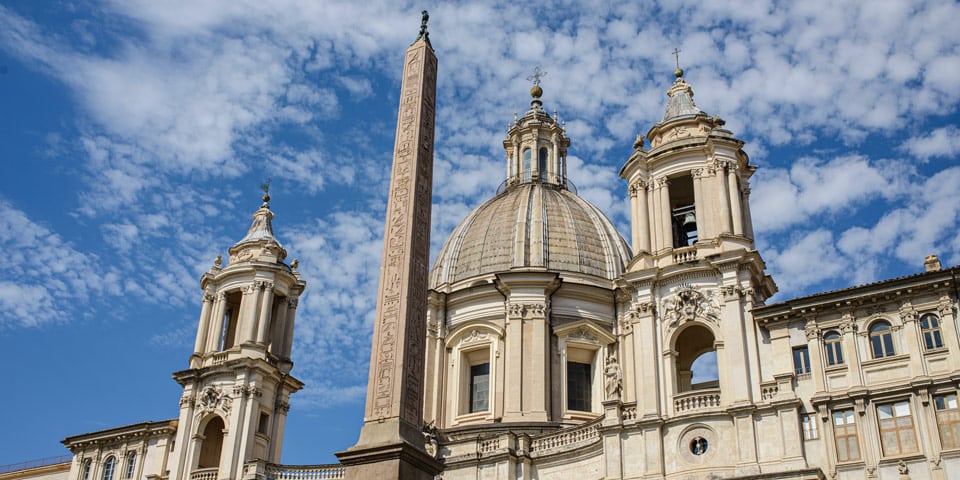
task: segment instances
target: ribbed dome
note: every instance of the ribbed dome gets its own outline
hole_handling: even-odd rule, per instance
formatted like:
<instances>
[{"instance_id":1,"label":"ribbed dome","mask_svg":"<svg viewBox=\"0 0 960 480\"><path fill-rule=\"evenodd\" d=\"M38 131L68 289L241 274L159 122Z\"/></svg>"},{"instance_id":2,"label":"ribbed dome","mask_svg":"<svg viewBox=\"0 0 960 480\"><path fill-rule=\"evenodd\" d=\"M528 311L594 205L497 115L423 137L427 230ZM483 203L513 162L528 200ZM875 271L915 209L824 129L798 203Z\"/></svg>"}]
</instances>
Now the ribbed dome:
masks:
<instances>
[{"instance_id":1,"label":"ribbed dome","mask_svg":"<svg viewBox=\"0 0 960 480\"><path fill-rule=\"evenodd\" d=\"M550 185L528 183L515 186L486 202L468 215L454 230L442 248L431 273L431 288L454 283L480 275L528 267L550 271L580 273L612 280L622 273L631 256L629 248L612 223L599 209L570 191Z\"/></svg>"}]
</instances>

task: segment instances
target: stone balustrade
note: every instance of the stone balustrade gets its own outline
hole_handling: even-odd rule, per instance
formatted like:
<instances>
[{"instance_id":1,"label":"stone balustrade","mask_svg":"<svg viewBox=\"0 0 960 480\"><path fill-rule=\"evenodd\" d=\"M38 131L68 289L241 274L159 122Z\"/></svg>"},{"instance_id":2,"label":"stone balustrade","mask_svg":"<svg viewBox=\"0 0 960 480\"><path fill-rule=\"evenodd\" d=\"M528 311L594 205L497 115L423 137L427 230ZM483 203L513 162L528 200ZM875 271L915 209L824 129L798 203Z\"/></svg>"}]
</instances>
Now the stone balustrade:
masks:
<instances>
[{"instance_id":1,"label":"stone balustrade","mask_svg":"<svg viewBox=\"0 0 960 480\"><path fill-rule=\"evenodd\" d=\"M771 382L767 382L761 383L761 400L767 401L774 400L779 394L779 386L776 381Z\"/></svg>"},{"instance_id":2,"label":"stone balustrade","mask_svg":"<svg viewBox=\"0 0 960 480\"><path fill-rule=\"evenodd\" d=\"M531 453L536 454L541 454L551 450L558 449L574 445L588 444L600 440L599 428L602 418L601 418L579 426L560 430L532 438L531 443Z\"/></svg>"},{"instance_id":3,"label":"stone balustrade","mask_svg":"<svg viewBox=\"0 0 960 480\"><path fill-rule=\"evenodd\" d=\"M344 467L338 464L316 465L308 465L304 466L296 465L284 465L268 464L266 467L266 480L318 480L341 479L345 479Z\"/></svg>"},{"instance_id":4,"label":"stone balustrade","mask_svg":"<svg viewBox=\"0 0 960 480\"><path fill-rule=\"evenodd\" d=\"M217 480L218 474L218 467L209 468L197 469L190 473L190 480Z\"/></svg>"},{"instance_id":5,"label":"stone balustrade","mask_svg":"<svg viewBox=\"0 0 960 480\"><path fill-rule=\"evenodd\" d=\"M713 388L681 393L674 396L674 414L684 414L719 408L721 403L721 398L720 389Z\"/></svg>"},{"instance_id":6,"label":"stone balustrade","mask_svg":"<svg viewBox=\"0 0 960 480\"><path fill-rule=\"evenodd\" d=\"M697 259L697 250L696 246L689 246L687 247L677 248L673 250L673 264L679 264L694 261Z\"/></svg>"}]
</instances>

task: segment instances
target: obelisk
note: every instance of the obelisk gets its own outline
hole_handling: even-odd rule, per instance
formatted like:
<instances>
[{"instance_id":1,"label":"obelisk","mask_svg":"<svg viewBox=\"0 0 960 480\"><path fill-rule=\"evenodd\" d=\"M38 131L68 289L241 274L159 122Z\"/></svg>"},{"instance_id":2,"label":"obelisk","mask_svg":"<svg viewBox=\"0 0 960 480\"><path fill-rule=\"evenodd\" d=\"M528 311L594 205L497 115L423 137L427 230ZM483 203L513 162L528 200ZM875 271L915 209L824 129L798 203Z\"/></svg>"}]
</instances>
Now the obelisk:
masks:
<instances>
[{"instance_id":1,"label":"obelisk","mask_svg":"<svg viewBox=\"0 0 960 480\"><path fill-rule=\"evenodd\" d=\"M419 38L406 51L387 211L382 261L372 345L364 424L357 445L336 454L346 469L346 479L417 479L432 480L442 467L434 458L425 453L422 426L424 359L432 192L433 150L437 62L427 32L428 15L424 10Z\"/></svg>"}]
</instances>

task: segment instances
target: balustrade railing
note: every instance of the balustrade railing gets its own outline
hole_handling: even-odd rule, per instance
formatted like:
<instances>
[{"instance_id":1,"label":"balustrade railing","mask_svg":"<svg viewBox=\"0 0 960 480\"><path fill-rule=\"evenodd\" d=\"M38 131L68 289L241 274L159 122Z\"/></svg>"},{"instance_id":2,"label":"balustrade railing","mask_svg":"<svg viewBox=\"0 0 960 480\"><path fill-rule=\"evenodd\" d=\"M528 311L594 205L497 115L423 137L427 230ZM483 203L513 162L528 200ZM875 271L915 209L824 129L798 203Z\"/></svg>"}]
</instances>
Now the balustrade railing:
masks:
<instances>
[{"instance_id":1,"label":"balustrade railing","mask_svg":"<svg viewBox=\"0 0 960 480\"><path fill-rule=\"evenodd\" d=\"M779 385L775 382L770 382L766 383L761 383L761 398L766 401L775 399L779 393Z\"/></svg>"},{"instance_id":2,"label":"balustrade railing","mask_svg":"<svg viewBox=\"0 0 960 480\"><path fill-rule=\"evenodd\" d=\"M678 414L685 413L689 413L701 410L711 409L719 407L721 399L719 389L705 389L682 393L674 396L674 412Z\"/></svg>"},{"instance_id":3,"label":"balustrade railing","mask_svg":"<svg viewBox=\"0 0 960 480\"><path fill-rule=\"evenodd\" d=\"M217 480L218 474L218 467L209 468L197 469L190 473L190 480Z\"/></svg>"},{"instance_id":4,"label":"balustrade railing","mask_svg":"<svg viewBox=\"0 0 960 480\"><path fill-rule=\"evenodd\" d=\"M690 246L686 247L677 248L673 250L673 263L676 264L684 263L694 261L697 259L697 250L696 246Z\"/></svg>"},{"instance_id":5,"label":"balustrade railing","mask_svg":"<svg viewBox=\"0 0 960 480\"><path fill-rule=\"evenodd\" d=\"M337 464L315 465L298 466L300 465L284 465L268 464L266 467L266 476L267 480L320 480L341 479L345 479L344 466Z\"/></svg>"},{"instance_id":6,"label":"balustrade railing","mask_svg":"<svg viewBox=\"0 0 960 480\"><path fill-rule=\"evenodd\" d=\"M591 443L600 439L599 428L602 418L580 426L549 433L532 439L531 444L531 452L535 453L581 443Z\"/></svg>"}]
</instances>

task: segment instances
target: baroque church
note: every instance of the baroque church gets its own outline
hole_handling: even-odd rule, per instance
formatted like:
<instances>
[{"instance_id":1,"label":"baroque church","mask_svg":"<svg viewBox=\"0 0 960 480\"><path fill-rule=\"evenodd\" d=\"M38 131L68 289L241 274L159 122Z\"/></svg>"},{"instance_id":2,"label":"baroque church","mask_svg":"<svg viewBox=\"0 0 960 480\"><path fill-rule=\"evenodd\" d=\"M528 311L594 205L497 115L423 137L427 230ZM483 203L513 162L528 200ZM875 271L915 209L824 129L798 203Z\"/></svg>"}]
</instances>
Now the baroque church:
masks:
<instances>
[{"instance_id":1,"label":"baroque church","mask_svg":"<svg viewBox=\"0 0 960 480\"><path fill-rule=\"evenodd\" d=\"M599 209L578 195L566 162L571 142L562 123L543 106L544 91L535 75L529 110L515 118L504 139L505 179L497 191L456 226L428 271L436 59L426 33L426 14L420 36L406 53L364 423L357 444L339 453L340 465L279 465L289 397L304 385L291 374L297 300L307 286L274 234L267 195L246 235L200 279L202 299L194 349L186 369L173 374L183 391L176 420L135 424L66 438L63 442L73 455L71 462L0 474L0 480L125 480L512 479L735 479L943 480L960 478L960 337L958 333L958 267L943 268L935 254L925 258L923 273L768 304L777 288L755 246L749 200L752 166L743 144L719 117L700 110L679 67L667 92L664 118L636 140L620 171L631 204L629 243ZM716 362L715 374L702 374L704 362Z\"/></svg>"}]
</instances>

